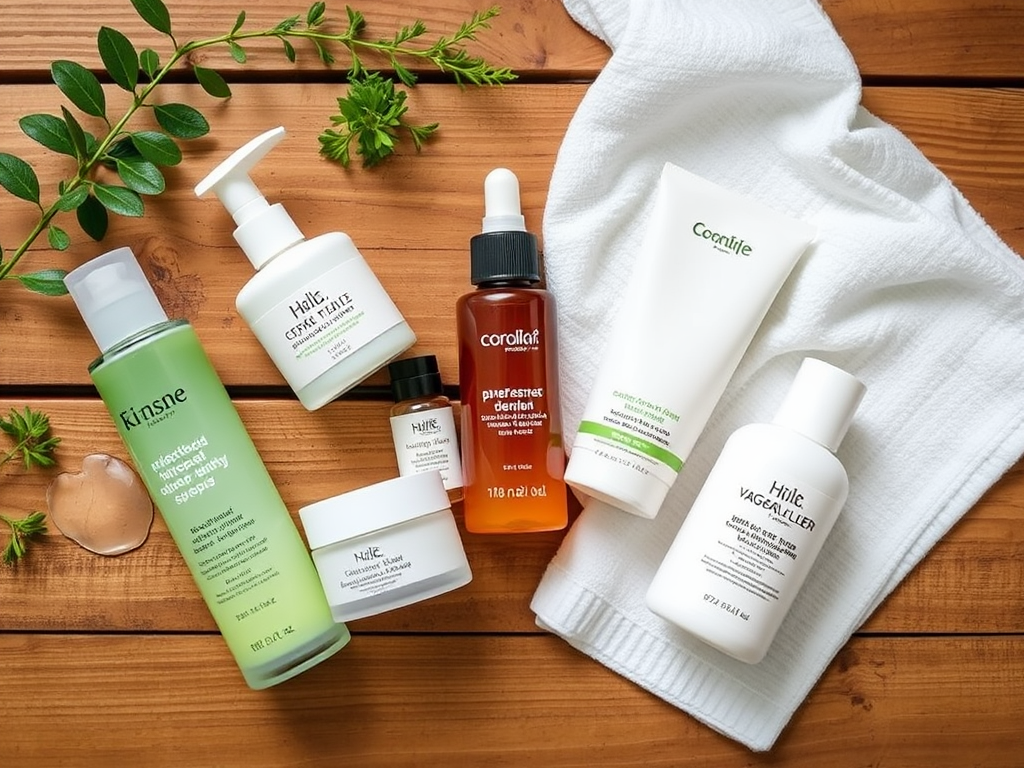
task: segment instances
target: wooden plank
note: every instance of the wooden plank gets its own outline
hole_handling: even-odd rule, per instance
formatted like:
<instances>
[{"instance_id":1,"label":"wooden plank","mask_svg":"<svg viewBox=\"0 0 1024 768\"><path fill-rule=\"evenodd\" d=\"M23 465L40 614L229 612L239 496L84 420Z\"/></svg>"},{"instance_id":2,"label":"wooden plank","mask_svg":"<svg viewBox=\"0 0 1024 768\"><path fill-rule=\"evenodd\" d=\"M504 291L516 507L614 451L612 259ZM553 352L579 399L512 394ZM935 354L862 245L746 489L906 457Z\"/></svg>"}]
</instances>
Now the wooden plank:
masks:
<instances>
[{"instance_id":1,"label":"wooden plank","mask_svg":"<svg viewBox=\"0 0 1024 768\"><path fill-rule=\"evenodd\" d=\"M215 627L158 513L148 541L137 551L113 559L96 556L51 530L17 569L0 568L0 629L38 631L212 631ZM1024 620L1024 460L1008 473L933 551L863 628L872 632L1023 632ZM387 402L338 402L309 415L296 402L243 400L236 404L286 503L295 516L302 505L397 475L387 419ZM561 532L507 536L468 534L462 526L460 504L454 507L474 577L471 585L424 603L352 624L360 631L469 632L537 632L529 599L563 536ZM45 509L45 487L58 471L78 472L87 453L104 452L129 460L104 409L95 400L0 400L0 414L24 404L49 412L56 433L63 437L57 468L39 473L8 465L2 478L4 509L23 514L32 509Z\"/></svg>"},{"instance_id":2,"label":"wooden plank","mask_svg":"<svg viewBox=\"0 0 1024 768\"><path fill-rule=\"evenodd\" d=\"M129 243L143 260L170 315L190 319L227 384L283 384L283 380L234 309L234 297L253 271L231 237L233 223L216 200L196 200L192 186L229 152L269 126L266 114L288 115L289 136L253 175L272 201L283 201L307 237L340 228L353 238L420 338L415 352L438 354L445 381L457 382L453 311L457 297L469 290L468 241L479 229L482 179L493 166L509 162L520 176L527 225L540 234L548 181L562 135L586 87L582 85L520 86L466 93L452 86L425 85L416 92L412 108L441 120L443 132L420 157L404 156L373 172L343 171L316 156L316 136L326 120L335 88L323 85L248 85L237 87L234 99L210 112L213 135L187 144L185 162L167 173L169 191L150 201L145 219L115 218L104 244L90 242L69 215L61 220L75 241L64 255L51 251L42 237L22 263L26 271L55 265L69 269L110 248ZM1024 233L1018 213L1024 209L1024 187L1017 172L1020 146L1024 146L1024 90L919 89L876 88L865 90L866 108L903 130L956 184L1010 246L1024 252ZM0 304L0 359L22 361L4 371L4 384L87 383L86 367L97 351L69 300L38 297L5 283ZM54 189L61 175L52 157L8 124L0 126L0 146L38 165L44 189ZM35 223L32 206L0 193L0 234L8 248ZM4 87L26 111L44 110L53 101L42 86ZM203 100L194 87L170 86L167 99ZM367 383L381 385L387 380L380 374Z\"/></svg>"},{"instance_id":3,"label":"wooden plank","mask_svg":"<svg viewBox=\"0 0 1024 768\"><path fill-rule=\"evenodd\" d=\"M887 75L950 78L1019 78L1024 36L1024 6L992 0L905 0L897 3L874 0L824 0L824 8L865 76ZM152 46L166 58L171 49L166 39L143 23L124 0L40 6L26 0L7 0L0 14L0 28L10 30L0 51L0 83L44 77L54 58L70 58L97 70L101 68L94 37L101 25L112 26L125 33L139 49ZM493 63L511 67L525 77L593 78L610 56L607 47L573 22L558 1L511 0L473 48ZM269 29L290 12L274 0L208 4L197 0L169 0L168 5L177 37L183 41L227 33L240 10L247 10L247 30ZM431 31L450 34L472 13L489 5L471 0L419 0L415 2L353 4L368 16L371 36L390 36L397 28L421 17ZM311 49L300 44L297 63L289 64L276 40L249 44L250 59L243 68L234 63L223 48L200 51L195 61L224 70L229 80L243 76L284 77L299 72L312 77L329 77ZM330 2L328 16L341 22L344 4ZM304 13L308 2L295 2L290 13ZM339 59L337 77L348 64Z\"/></svg>"},{"instance_id":4,"label":"wooden plank","mask_svg":"<svg viewBox=\"0 0 1024 768\"><path fill-rule=\"evenodd\" d=\"M70 764L135 764L143 754L146 766L326 766L355 761L364 766L425 765L581 766L594 764L678 766L683 761L707 766L778 765L813 768L891 764L903 766L1017 766L1024 751L1024 639L1017 637L963 638L860 638L853 640L828 669L770 754L753 754L551 637L357 636L338 655L284 685L259 693L246 690L220 638L188 636L69 636L0 634L6 680L18 683L0 702L5 759L20 768Z\"/></svg>"}]
</instances>

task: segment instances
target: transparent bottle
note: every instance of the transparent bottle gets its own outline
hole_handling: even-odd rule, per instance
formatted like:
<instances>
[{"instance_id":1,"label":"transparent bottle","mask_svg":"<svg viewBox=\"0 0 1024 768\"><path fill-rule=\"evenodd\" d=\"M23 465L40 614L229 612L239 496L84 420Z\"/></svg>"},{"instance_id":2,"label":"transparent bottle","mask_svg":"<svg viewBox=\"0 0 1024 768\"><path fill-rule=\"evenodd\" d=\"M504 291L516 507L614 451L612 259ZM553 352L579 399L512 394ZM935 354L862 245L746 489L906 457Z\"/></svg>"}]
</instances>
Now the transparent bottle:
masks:
<instances>
[{"instance_id":1,"label":"transparent bottle","mask_svg":"<svg viewBox=\"0 0 1024 768\"><path fill-rule=\"evenodd\" d=\"M396 403L390 410L390 423L400 476L439 471L450 501L454 502L463 499L463 480L458 440L451 401L444 394L443 384L435 355L427 355L394 361L388 365L393 397Z\"/></svg>"},{"instance_id":2,"label":"transparent bottle","mask_svg":"<svg viewBox=\"0 0 1024 768\"><path fill-rule=\"evenodd\" d=\"M228 395L188 322L168 319L130 249L121 248L89 261L66 276L65 284L103 354L89 367L91 377L248 685L258 690L283 682L333 655L349 641L347 627L334 621L311 557Z\"/></svg>"},{"instance_id":3,"label":"transparent bottle","mask_svg":"<svg viewBox=\"0 0 1024 768\"><path fill-rule=\"evenodd\" d=\"M456 306L459 352L465 525L470 532L503 533L556 530L566 527L568 516L558 386L556 315L554 298L541 287L536 237L527 231L520 209L518 180L510 170L496 168L485 180L486 213L482 232L471 240L471 280L478 290L460 297Z\"/></svg>"}]
</instances>

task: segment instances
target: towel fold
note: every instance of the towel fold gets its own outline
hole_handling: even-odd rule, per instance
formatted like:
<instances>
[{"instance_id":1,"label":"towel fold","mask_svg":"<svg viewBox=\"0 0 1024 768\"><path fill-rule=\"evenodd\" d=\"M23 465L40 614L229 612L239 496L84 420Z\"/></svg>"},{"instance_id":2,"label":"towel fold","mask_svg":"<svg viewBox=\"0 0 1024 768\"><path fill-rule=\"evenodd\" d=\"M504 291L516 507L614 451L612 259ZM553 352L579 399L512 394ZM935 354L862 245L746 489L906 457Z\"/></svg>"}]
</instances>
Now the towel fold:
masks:
<instances>
[{"instance_id":1,"label":"towel fold","mask_svg":"<svg viewBox=\"0 0 1024 768\"><path fill-rule=\"evenodd\" d=\"M834 655L901 579L1024 451L1024 262L1001 241L954 187L904 136L863 109L857 67L821 8L814 0L646 0L563 0L575 20L608 43L614 53L585 96L564 137L551 181L543 228L547 281L559 304L563 419L569 451L612 324L640 242L663 163L671 162L818 227L819 236L782 289L655 521L643 520L598 503L588 504L548 568L531 603L539 623L603 664L754 750L768 750ZM648 612L643 601L650 580L730 432L747 423L770 420L804 356L813 355L852 372L869 388L839 455L851 475L849 499L766 659L751 667L720 654Z\"/></svg>"}]
</instances>

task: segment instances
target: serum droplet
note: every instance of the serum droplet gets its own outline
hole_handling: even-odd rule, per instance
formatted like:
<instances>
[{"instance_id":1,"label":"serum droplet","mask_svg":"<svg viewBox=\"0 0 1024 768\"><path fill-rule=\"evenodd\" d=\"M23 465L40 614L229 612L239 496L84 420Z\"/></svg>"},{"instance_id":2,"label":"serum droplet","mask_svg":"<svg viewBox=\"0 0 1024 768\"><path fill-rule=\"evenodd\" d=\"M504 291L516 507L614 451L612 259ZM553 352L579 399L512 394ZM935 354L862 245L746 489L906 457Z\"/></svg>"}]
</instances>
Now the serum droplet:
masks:
<instances>
[{"instance_id":1,"label":"serum droplet","mask_svg":"<svg viewBox=\"0 0 1024 768\"><path fill-rule=\"evenodd\" d=\"M47 501L51 520L63 535L88 550L101 555L112 556L123 554L139 547L147 538L153 519L153 505L149 494L132 468L120 459L104 454L92 454L83 458L82 471L75 473L61 473L50 484L47 490Z\"/></svg>"}]
</instances>

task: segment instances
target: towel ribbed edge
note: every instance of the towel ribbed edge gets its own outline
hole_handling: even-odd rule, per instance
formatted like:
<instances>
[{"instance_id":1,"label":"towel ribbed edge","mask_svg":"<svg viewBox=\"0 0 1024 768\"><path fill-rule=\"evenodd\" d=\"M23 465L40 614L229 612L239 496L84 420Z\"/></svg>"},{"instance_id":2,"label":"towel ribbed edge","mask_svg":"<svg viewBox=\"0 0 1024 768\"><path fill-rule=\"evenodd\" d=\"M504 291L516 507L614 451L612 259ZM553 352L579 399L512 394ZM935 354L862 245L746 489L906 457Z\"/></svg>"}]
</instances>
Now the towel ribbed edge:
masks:
<instances>
[{"instance_id":1,"label":"towel ribbed edge","mask_svg":"<svg viewBox=\"0 0 1024 768\"><path fill-rule=\"evenodd\" d=\"M729 738L736 738L736 732L742 733L744 742L753 750L768 750L791 715L734 679L724 679L721 670L696 657L689 655L635 623L555 564L550 564L531 605L538 617L538 625L559 635L571 645L634 683L678 707L684 708L695 717Z\"/></svg>"}]
</instances>

